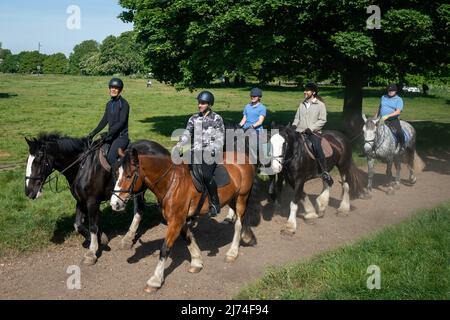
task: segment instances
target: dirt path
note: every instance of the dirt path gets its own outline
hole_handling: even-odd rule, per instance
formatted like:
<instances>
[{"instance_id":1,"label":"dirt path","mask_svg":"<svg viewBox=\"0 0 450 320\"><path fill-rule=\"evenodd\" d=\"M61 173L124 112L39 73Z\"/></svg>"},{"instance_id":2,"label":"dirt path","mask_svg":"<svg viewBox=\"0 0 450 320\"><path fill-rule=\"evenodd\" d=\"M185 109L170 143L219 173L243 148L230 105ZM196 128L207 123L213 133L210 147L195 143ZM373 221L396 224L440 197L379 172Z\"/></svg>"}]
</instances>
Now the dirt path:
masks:
<instances>
[{"instance_id":1,"label":"dirt path","mask_svg":"<svg viewBox=\"0 0 450 320\"><path fill-rule=\"evenodd\" d=\"M264 199L260 208L259 225L253 229L258 241L256 247L241 247L240 256L234 264L226 264L223 260L231 242L234 227L220 223L225 217L225 211L215 219L201 218L194 232L203 256L205 268L198 274L187 274L189 264L188 251L183 241L178 240L166 267L166 280L162 289L150 296L142 290L157 264L159 251L166 228L163 224L147 230L133 248L128 251L119 250L120 237L113 238L110 244L111 250L104 252L96 265L88 267L79 264L85 251L78 241L53 246L46 250L15 259L0 261L0 299L107 299L111 298L158 299L228 299L248 283L260 277L266 267L283 264L309 257L313 254L352 242L388 225L396 223L412 215L419 209L432 207L450 198L450 152L438 157L428 157L424 159L427 164L426 170L418 176L417 184L413 187L403 185L395 196L386 196L381 185L374 192L373 200L352 200L352 211L348 217L335 216L342 190L338 184L332 188L330 204L325 216L313 225L306 225L299 216L298 231L292 237L279 235L288 215L291 189L286 187L282 197L282 209L277 210ZM65 272L70 265L81 265L81 290L69 290L65 284L69 275ZM309 194L318 194L321 184L318 180L307 183L306 190ZM375 186L383 182L383 176L378 173L375 177ZM384 171L383 167L377 166L377 173ZM259 195L264 195L264 190L256 190ZM406 180L406 169L401 176Z\"/></svg>"}]
</instances>

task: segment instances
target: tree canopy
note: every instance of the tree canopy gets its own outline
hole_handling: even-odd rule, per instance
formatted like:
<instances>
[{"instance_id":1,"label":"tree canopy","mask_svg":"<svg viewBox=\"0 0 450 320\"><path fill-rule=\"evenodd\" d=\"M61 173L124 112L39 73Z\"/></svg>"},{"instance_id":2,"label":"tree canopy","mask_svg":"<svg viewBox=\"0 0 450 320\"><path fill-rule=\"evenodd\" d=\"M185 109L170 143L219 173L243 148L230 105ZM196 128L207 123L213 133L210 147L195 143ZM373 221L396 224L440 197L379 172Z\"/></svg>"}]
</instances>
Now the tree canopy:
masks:
<instances>
[{"instance_id":1,"label":"tree canopy","mask_svg":"<svg viewBox=\"0 0 450 320\"><path fill-rule=\"evenodd\" d=\"M303 74L305 79L321 80L340 74L346 87L344 110L347 115L357 115L361 113L362 97L362 88L369 78L381 74L389 81L402 81L407 74L438 72L444 66L448 75L449 52L448 47L449 5L438 2L426 2L414 0L377 1L381 11L381 29L367 29L367 9L373 2L366 0L336 1L332 0L256 0L248 1L226 0L119 0L124 10L120 17L123 21L133 22L138 41L143 44L145 61L151 68L157 79L182 88L190 88L207 83L216 77L242 76L251 75L264 82L280 76L291 77Z\"/></svg>"}]
</instances>

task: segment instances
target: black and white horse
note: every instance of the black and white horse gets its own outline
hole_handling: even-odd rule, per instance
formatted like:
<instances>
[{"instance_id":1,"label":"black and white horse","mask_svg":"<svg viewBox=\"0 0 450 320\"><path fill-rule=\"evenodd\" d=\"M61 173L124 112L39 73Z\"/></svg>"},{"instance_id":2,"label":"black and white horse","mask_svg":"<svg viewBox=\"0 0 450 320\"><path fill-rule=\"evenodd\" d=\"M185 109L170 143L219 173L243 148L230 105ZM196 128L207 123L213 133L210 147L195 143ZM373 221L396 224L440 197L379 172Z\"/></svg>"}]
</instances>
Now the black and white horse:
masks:
<instances>
[{"instance_id":1,"label":"black and white horse","mask_svg":"<svg viewBox=\"0 0 450 320\"><path fill-rule=\"evenodd\" d=\"M379 118L367 118L363 113L364 127L363 125L364 139L364 152L367 158L368 164L368 195L370 198L372 191L372 185L374 173L374 163L376 158L387 163L386 174L391 181L388 188L387 193L391 195L395 193L395 189L400 189L400 173L402 161L405 157L409 168L409 182L412 184L416 183L416 178L415 173L423 171L424 163L418 155L416 151L416 131L408 122L401 120L401 126L405 134L405 145L402 149L396 142L396 139L390 128ZM394 181L392 181L392 167L393 163L396 169L396 176Z\"/></svg>"},{"instance_id":2,"label":"black and white horse","mask_svg":"<svg viewBox=\"0 0 450 320\"><path fill-rule=\"evenodd\" d=\"M90 241L89 251L84 255L83 263L90 265L95 264L99 248L99 242L105 245L109 242L107 236L99 230L100 206L101 202L110 199L113 186L112 175L101 166L99 159L99 150L91 151L88 140L68 137L63 137L58 134L41 134L37 139L27 140L29 148L29 155L26 169L25 186L25 195L31 199L35 199L41 196L44 184L51 173L55 170L62 172L69 184L71 193L76 200L76 207L75 230L84 236L85 240ZM135 216L132 224L127 234L122 241L122 248L131 248L136 234L136 220L140 221L144 208L143 196L135 198L134 208ZM74 162L81 157L85 158L81 161Z\"/></svg>"},{"instance_id":3,"label":"black and white horse","mask_svg":"<svg viewBox=\"0 0 450 320\"><path fill-rule=\"evenodd\" d=\"M291 186L294 190L294 197L290 204L290 215L283 231L289 234L295 233L297 225L296 219L299 203L303 205L305 212L304 219L307 220L315 219L323 216L329 202L330 188L328 184L323 181L323 189L316 201L317 208L315 208L304 191L304 186L305 182L319 176L318 166L315 160L309 156L300 133L295 130L295 127L289 125L280 129L279 134L276 134L271 137L272 162L271 163L272 172L276 174L282 173L284 178ZM333 155L326 159L327 170L330 171L336 166L340 173L342 180L342 200L338 209L338 213L347 214L350 210L350 198L358 197L364 190L364 173L356 167L352 157L352 150L350 144L346 138L342 133L335 131L324 131L322 136L328 140L333 150ZM271 185L271 190L276 189Z\"/></svg>"}]
</instances>

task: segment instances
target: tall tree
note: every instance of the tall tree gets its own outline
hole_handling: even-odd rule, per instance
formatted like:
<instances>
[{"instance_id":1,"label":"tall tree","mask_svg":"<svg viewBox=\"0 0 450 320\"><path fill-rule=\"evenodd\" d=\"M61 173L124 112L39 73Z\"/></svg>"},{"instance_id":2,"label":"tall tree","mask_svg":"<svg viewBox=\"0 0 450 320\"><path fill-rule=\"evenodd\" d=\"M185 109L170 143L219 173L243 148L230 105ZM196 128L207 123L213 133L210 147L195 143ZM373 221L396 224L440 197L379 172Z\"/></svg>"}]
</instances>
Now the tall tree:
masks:
<instances>
[{"instance_id":1,"label":"tall tree","mask_svg":"<svg viewBox=\"0 0 450 320\"><path fill-rule=\"evenodd\" d=\"M70 55L69 60L69 72L72 74L81 74L80 65L81 61L87 56L89 56L93 53L99 52L99 44L94 40L86 40L79 44L74 47L73 51Z\"/></svg>"},{"instance_id":2,"label":"tall tree","mask_svg":"<svg viewBox=\"0 0 450 320\"><path fill-rule=\"evenodd\" d=\"M363 94L362 90L369 74L382 67L392 74L398 75L399 81L407 74L419 70L437 70L449 62L448 37L448 5L438 2L426 2L419 0L381 0L377 3L381 11L381 29L367 29L367 9L373 2L368 0L335 1L331 0L254 0L250 1L224 0L171 0L167 1L151 0L121 0L120 4L126 9L120 16L124 21L133 22L138 39L144 46L145 60L159 80L184 88L206 83L219 76L254 75L264 82L278 76L294 76L302 73L306 79L321 80L337 74L341 74L345 87L343 108L346 127L353 131L361 125L361 114Z\"/></svg>"},{"instance_id":3,"label":"tall tree","mask_svg":"<svg viewBox=\"0 0 450 320\"><path fill-rule=\"evenodd\" d=\"M42 72L42 70L43 62L46 56L43 54L41 54L37 51L23 51L18 54L18 61L19 65L18 72L21 73L35 73Z\"/></svg>"},{"instance_id":4,"label":"tall tree","mask_svg":"<svg viewBox=\"0 0 450 320\"><path fill-rule=\"evenodd\" d=\"M45 58L43 62L43 72L47 74L64 74L68 72L69 62L66 56L62 53L55 53L57 54L50 55Z\"/></svg>"}]
</instances>

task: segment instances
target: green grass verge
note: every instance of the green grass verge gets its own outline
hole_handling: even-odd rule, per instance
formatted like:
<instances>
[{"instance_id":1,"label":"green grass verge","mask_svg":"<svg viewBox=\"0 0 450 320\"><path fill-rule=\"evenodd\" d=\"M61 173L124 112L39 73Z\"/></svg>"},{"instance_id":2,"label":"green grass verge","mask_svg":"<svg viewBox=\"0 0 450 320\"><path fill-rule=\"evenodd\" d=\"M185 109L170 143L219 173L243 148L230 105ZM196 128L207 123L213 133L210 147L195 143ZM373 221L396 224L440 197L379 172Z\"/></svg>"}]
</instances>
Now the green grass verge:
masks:
<instances>
[{"instance_id":1,"label":"green grass verge","mask_svg":"<svg viewBox=\"0 0 450 320\"><path fill-rule=\"evenodd\" d=\"M270 268L259 281L240 292L235 298L240 299L399 299L450 299L450 202L434 209L422 212L402 223L388 228L381 232L369 238L347 246L315 256L309 260L277 268ZM380 267L381 277L381 288L369 290L367 286L367 280L373 273L367 273L367 269L371 264Z\"/></svg>"},{"instance_id":2,"label":"green grass verge","mask_svg":"<svg viewBox=\"0 0 450 320\"><path fill-rule=\"evenodd\" d=\"M75 202L63 177L59 180L59 187L60 193L51 193L47 185L42 197L36 200L29 200L24 195L24 180L22 171L13 170L0 173L0 184L2 188L0 194L0 257L7 255L14 255L39 249L52 244L60 244L69 238L77 236L82 243L82 237L75 234L73 225L75 220ZM126 212L115 212L110 209L109 202L104 202L101 207L101 227L108 235L113 236L118 233L123 234L127 231L133 216L131 202L127 207ZM149 193L146 197L148 202L142 222L141 228L148 228L161 218L153 196Z\"/></svg>"}]
</instances>

